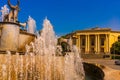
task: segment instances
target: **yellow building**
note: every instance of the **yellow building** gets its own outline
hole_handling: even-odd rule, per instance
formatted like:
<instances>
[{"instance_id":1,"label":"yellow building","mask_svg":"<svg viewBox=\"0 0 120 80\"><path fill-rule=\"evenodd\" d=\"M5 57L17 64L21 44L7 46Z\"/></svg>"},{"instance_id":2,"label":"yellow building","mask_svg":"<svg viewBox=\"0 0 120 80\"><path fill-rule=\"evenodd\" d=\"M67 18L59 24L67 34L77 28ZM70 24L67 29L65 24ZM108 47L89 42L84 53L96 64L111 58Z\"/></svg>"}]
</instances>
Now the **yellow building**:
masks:
<instances>
[{"instance_id":1,"label":"yellow building","mask_svg":"<svg viewBox=\"0 0 120 80\"><path fill-rule=\"evenodd\" d=\"M110 49L112 45L116 40L117 42L120 35L120 31L113 31L109 28L101 28L95 27L97 28L86 29L88 30L82 30L76 31L68 35L74 37L72 38L73 40L73 44L76 45L81 52L82 53L88 54L92 53L97 54L105 53L106 54L110 54Z\"/></svg>"}]
</instances>

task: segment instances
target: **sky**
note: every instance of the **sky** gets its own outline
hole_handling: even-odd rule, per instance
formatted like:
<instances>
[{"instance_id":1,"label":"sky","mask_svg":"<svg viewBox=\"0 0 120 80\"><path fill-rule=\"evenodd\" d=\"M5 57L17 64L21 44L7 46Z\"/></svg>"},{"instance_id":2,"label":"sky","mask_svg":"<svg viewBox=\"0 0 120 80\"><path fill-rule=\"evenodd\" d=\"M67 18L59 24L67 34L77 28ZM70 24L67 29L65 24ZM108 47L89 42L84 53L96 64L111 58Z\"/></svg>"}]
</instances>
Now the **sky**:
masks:
<instances>
[{"instance_id":1,"label":"sky","mask_svg":"<svg viewBox=\"0 0 120 80\"><path fill-rule=\"evenodd\" d=\"M37 30L41 30L42 28L43 21L47 15L48 20L49 19L53 26L56 34L57 35L59 36L67 34L77 30L82 30L97 27L106 28L111 28L114 30L120 30L120 0L20 0L20 5L19 20L20 22L24 22L28 20L28 16L30 16L34 19L35 19L37 27ZM0 0L0 7L5 6L3 5L7 4L7 0ZM18 0L10 0L13 5L15 5L17 1Z\"/></svg>"}]
</instances>

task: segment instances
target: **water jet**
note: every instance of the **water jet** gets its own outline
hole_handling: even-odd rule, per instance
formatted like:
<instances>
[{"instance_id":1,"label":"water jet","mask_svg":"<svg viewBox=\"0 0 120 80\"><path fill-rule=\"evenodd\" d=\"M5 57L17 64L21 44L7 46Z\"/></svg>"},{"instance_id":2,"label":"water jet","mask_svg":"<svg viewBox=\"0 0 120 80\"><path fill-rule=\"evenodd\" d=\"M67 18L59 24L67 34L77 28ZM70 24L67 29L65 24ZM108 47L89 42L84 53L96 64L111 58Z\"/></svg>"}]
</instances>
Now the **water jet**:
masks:
<instances>
[{"instance_id":1,"label":"water jet","mask_svg":"<svg viewBox=\"0 0 120 80\"><path fill-rule=\"evenodd\" d=\"M43 22L43 28L40 35L35 35L35 20L30 17L29 16L28 22L26 22L28 25L28 31L20 29L22 28L21 24L18 20L17 17L18 11L19 5L17 8L15 7L10 7L11 9L9 13L5 15L3 14L2 13L3 19L4 18L2 22L0 22L1 39L0 40L0 51L5 51L6 54L2 54L1 53L0 58L4 60L0 61L0 73L4 74L0 76L1 79L10 80L84 80L84 72L83 67L80 56L78 54L77 48L74 46L70 45L71 49L72 49L70 53L70 54L64 56L56 56L57 40L53 27L49 20L46 17L45 20ZM17 14L15 15L10 12L13 10L13 12L17 12ZM8 0L9 7L10 6L11 6L10 1ZM21 52L25 55L20 55L19 51L20 52ZM14 55L10 52L14 52L15 53ZM5 16L8 15L8 17Z\"/></svg>"}]
</instances>

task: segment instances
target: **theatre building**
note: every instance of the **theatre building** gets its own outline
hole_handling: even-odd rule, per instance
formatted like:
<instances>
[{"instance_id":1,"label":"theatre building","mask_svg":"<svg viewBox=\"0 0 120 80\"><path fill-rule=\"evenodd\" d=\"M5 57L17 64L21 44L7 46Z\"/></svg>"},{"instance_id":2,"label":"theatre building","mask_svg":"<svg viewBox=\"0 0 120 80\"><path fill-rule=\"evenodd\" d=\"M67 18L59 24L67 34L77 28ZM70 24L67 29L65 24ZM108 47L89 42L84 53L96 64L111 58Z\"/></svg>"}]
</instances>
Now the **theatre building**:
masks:
<instances>
[{"instance_id":1,"label":"theatre building","mask_svg":"<svg viewBox=\"0 0 120 80\"><path fill-rule=\"evenodd\" d=\"M97 28L93 28L85 30L79 30L74 32L67 35L66 36L66 37L70 37L71 35L74 46L75 45L76 45L81 53L88 54L94 53L95 54L102 54L102 53L106 54L110 54L110 48L111 48L113 43L117 41L118 41L120 35L120 31L114 31L109 28L101 28L95 27Z\"/></svg>"}]
</instances>

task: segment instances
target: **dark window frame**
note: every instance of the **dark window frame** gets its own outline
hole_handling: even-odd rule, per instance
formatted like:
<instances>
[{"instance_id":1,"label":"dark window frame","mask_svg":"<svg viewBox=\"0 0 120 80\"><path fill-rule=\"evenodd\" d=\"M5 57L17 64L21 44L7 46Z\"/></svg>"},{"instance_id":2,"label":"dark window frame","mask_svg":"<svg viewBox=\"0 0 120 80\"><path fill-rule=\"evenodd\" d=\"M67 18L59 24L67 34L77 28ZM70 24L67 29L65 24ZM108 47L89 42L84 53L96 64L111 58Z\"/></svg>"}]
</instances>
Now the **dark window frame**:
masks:
<instances>
[{"instance_id":1,"label":"dark window frame","mask_svg":"<svg viewBox=\"0 0 120 80\"><path fill-rule=\"evenodd\" d=\"M100 45L103 46L106 44L103 42L105 42L105 38L100 38Z\"/></svg>"}]
</instances>

